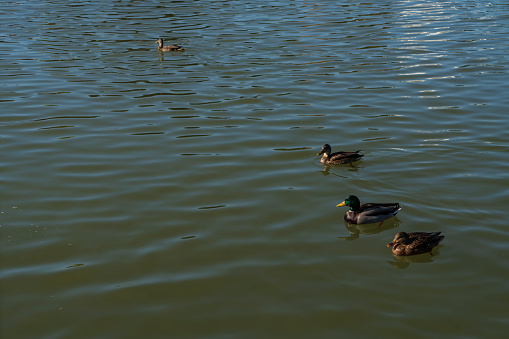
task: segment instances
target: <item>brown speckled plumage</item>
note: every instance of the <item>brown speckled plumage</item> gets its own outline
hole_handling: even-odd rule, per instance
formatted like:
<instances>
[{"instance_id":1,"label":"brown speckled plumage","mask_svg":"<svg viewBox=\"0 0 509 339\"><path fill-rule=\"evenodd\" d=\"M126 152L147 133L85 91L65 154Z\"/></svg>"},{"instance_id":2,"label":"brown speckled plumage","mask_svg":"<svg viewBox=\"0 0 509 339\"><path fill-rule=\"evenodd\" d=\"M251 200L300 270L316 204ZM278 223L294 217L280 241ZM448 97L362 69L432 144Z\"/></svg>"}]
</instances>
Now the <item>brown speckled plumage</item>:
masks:
<instances>
[{"instance_id":1,"label":"brown speckled plumage","mask_svg":"<svg viewBox=\"0 0 509 339\"><path fill-rule=\"evenodd\" d=\"M402 232L398 232L395 236L393 241L386 246L389 247L393 246L392 250L393 254L400 256L404 256L415 255L425 253L431 253L432 249L438 245L444 238L444 236L440 236L441 232L434 232L430 233L422 232L414 232L408 233Z\"/></svg>"},{"instance_id":2,"label":"brown speckled plumage","mask_svg":"<svg viewBox=\"0 0 509 339\"><path fill-rule=\"evenodd\" d=\"M161 51L180 51L185 50L185 48L181 46L175 45L170 45L164 46L164 43L162 38L159 38L155 43L159 44L158 46L158 50Z\"/></svg>"},{"instance_id":3,"label":"brown speckled plumage","mask_svg":"<svg viewBox=\"0 0 509 339\"><path fill-rule=\"evenodd\" d=\"M345 152L339 152L331 153L331 146L328 144L324 144L321 150L317 155L323 155L320 161L323 164L336 164L334 165L351 163L359 160L365 155L359 154L360 150L359 151Z\"/></svg>"}]
</instances>

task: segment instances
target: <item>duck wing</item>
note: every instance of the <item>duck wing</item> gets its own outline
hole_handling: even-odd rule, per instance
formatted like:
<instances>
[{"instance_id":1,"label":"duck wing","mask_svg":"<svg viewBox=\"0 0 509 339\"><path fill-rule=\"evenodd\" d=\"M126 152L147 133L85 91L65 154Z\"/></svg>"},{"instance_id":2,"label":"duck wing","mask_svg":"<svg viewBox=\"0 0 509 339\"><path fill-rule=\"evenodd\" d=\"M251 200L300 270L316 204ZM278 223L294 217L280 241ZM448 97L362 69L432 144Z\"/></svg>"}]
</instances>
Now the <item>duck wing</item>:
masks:
<instances>
[{"instance_id":1,"label":"duck wing","mask_svg":"<svg viewBox=\"0 0 509 339\"><path fill-rule=\"evenodd\" d=\"M356 151L348 152L337 152L330 154L328 161L329 162L341 163L345 163L352 162L358 160L364 156L363 154L359 154L360 150Z\"/></svg>"},{"instance_id":2,"label":"duck wing","mask_svg":"<svg viewBox=\"0 0 509 339\"><path fill-rule=\"evenodd\" d=\"M388 215L386 214L396 215L399 211L401 209L399 203L364 203L360 207L359 213L369 216L380 215Z\"/></svg>"},{"instance_id":3,"label":"duck wing","mask_svg":"<svg viewBox=\"0 0 509 339\"><path fill-rule=\"evenodd\" d=\"M398 213L400 209L399 204L395 203L368 203L360 206L359 211L353 212L349 210L345 216L345 221L348 214L348 219L356 220L354 222L360 224L371 223L378 223L390 218L394 216Z\"/></svg>"},{"instance_id":4,"label":"duck wing","mask_svg":"<svg viewBox=\"0 0 509 339\"><path fill-rule=\"evenodd\" d=\"M181 46L175 45L167 45L161 48L164 50L169 50L167 51L178 50L182 50L186 49Z\"/></svg>"},{"instance_id":5,"label":"duck wing","mask_svg":"<svg viewBox=\"0 0 509 339\"><path fill-rule=\"evenodd\" d=\"M413 232L409 233L409 237L412 242L408 245L412 250L413 252L418 253L424 253L429 252L441 242L444 238L444 236L440 236L441 232L434 232L430 233L422 232Z\"/></svg>"}]
</instances>

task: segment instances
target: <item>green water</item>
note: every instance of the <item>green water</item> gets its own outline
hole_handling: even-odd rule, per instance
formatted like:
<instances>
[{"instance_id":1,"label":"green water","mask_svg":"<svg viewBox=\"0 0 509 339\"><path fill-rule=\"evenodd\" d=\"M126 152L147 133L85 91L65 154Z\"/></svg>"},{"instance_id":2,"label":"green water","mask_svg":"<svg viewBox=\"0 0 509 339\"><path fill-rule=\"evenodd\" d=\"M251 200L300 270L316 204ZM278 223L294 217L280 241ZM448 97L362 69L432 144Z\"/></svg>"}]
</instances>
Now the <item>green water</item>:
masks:
<instances>
[{"instance_id":1,"label":"green water","mask_svg":"<svg viewBox=\"0 0 509 339\"><path fill-rule=\"evenodd\" d=\"M508 104L509 7L505 2L455 1L450 2L406 1L372 3L324 1L86 1L77 3L34 1L1 3L0 167L0 337L5 338L382 338L401 336L416 338L505 338L509 325L507 205L509 201ZM352 193L365 202L400 202L402 209L398 216L379 225L347 225L342 218L347 209L334 207ZM446 238L432 255L396 258L386 246L398 231L442 231ZM322 166L316 154L326 142L336 151L361 149L366 156L354 165ZM187 47L184 52L159 54L154 43L157 38Z\"/></svg>"}]
</instances>

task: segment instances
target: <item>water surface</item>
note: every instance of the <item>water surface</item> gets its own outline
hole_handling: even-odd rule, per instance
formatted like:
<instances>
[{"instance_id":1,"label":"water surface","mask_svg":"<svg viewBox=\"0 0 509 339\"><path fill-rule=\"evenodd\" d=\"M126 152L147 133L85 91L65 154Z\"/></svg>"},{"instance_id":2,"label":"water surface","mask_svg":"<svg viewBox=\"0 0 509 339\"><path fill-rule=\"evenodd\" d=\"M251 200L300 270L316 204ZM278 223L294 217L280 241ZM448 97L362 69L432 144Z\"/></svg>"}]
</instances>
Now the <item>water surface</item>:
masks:
<instances>
[{"instance_id":1,"label":"water surface","mask_svg":"<svg viewBox=\"0 0 509 339\"><path fill-rule=\"evenodd\" d=\"M227 338L336 338L342 336L363 338L405 336L416 338L503 338L508 331L508 235L506 206L509 202L508 129L509 6L503 1L398 1L368 3L353 1L81 1L40 1L2 2L0 119L1 189L0 336L7 338ZM334 206L352 193L365 202L399 202L403 208L398 217L378 225L348 225L342 220L345 210ZM446 238L433 255L396 259L385 246L398 231L442 231ZM336 150L363 150L365 158L351 166L322 166L315 155L326 142ZM158 38L187 47L184 52L159 53L154 42Z\"/></svg>"}]
</instances>

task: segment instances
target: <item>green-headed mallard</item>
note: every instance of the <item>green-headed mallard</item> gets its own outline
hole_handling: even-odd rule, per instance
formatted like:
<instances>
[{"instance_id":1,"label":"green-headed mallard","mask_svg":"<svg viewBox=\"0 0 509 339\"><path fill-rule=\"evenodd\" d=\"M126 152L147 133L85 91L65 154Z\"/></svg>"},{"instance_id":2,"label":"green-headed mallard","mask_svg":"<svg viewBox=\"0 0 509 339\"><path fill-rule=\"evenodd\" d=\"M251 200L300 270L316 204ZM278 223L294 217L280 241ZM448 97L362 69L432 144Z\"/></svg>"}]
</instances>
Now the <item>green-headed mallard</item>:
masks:
<instances>
[{"instance_id":1,"label":"green-headed mallard","mask_svg":"<svg viewBox=\"0 0 509 339\"><path fill-rule=\"evenodd\" d=\"M162 38L158 38L156 42L154 42L159 44L158 49L160 51L180 51L185 50L185 48L181 46L175 45L171 45L163 46L164 43Z\"/></svg>"},{"instance_id":2,"label":"green-headed mallard","mask_svg":"<svg viewBox=\"0 0 509 339\"><path fill-rule=\"evenodd\" d=\"M413 233L398 232L395 236L393 241L386 246L389 247L393 246L392 250L393 254L400 256L404 256L415 255L429 252L431 254L432 249L438 245L444 238L444 236L440 236L441 232L425 233L427 232L411 232Z\"/></svg>"},{"instance_id":3,"label":"green-headed mallard","mask_svg":"<svg viewBox=\"0 0 509 339\"><path fill-rule=\"evenodd\" d=\"M383 222L385 220L394 217L401 209L399 203L366 203L361 205L359 200L355 195L350 195L341 203L336 207L347 206L351 207L345 214L344 218L346 222L353 224L362 224Z\"/></svg>"},{"instance_id":4,"label":"green-headed mallard","mask_svg":"<svg viewBox=\"0 0 509 339\"><path fill-rule=\"evenodd\" d=\"M360 150L351 152L339 152L331 153L331 146L328 144L324 144L321 150L317 155L323 155L320 161L323 164L345 164L354 162L361 159L365 155L359 154Z\"/></svg>"}]
</instances>

